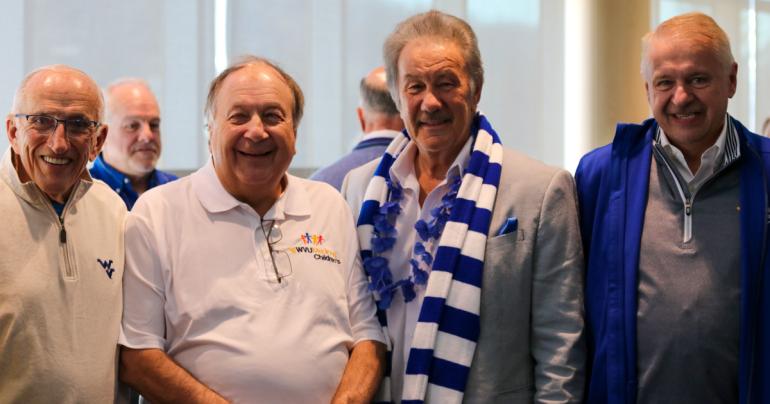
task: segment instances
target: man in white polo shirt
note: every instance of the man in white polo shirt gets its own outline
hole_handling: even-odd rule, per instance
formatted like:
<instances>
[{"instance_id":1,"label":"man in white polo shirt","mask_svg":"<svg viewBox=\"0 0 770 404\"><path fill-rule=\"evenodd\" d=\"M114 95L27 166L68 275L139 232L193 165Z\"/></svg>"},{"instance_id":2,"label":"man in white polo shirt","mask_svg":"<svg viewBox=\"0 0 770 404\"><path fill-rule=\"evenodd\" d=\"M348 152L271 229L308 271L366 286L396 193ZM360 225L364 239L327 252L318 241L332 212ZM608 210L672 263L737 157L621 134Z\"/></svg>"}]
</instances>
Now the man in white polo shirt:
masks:
<instances>
[{"instance_id":1,"label":"man in white polo shirt","mask_svg":"<svg viewBox=\"0 0 770 404\"><path fill-rule=\"evenodd\" d=\"M287 175L286 171L295 152L295 133L302 114L303 98L301 90L290 76L265 59L250 57L222 72L211 84L206 106L212 160L191 176L147 192L135 206L126 225L127 266L124 285L125 305L121 345L121 379L153 402L283 402L370 402L383 372L384 340L361 266L352 215L344 200L330 186Z\"/></svg>"}]
</instances>

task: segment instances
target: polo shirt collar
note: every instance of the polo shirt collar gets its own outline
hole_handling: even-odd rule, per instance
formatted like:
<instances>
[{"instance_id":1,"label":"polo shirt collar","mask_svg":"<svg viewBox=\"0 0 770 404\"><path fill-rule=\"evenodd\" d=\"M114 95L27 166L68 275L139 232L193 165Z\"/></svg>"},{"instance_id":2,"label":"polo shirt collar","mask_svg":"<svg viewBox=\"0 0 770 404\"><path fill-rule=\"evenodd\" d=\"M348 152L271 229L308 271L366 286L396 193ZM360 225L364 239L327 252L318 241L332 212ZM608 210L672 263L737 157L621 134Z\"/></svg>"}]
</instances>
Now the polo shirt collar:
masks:
<instances>
[{"instance_id":1,"label":"polo shirt collar","mask_svg":"<svg viewBox=\"0 0 770 404\"><path fill-rule=\"evenodd\" d=\"M373 131L368 133L364 133L361 138L360 142L367 141L372 139L381 138L386 138L393 139L401 133L401 132L393 130L384 129L382 130Z\"/></svg>"},{"instance_id":2,"label":"polo shirt collar","mask_svg":"<svg viewBox=\"0 0 770 404\"><path fill-rule=\"evenodd\" d=\"M102 173L103 181L111 188L115 190L123 188L124 184L127 180L126 176L108 164L104 160L103 155L100 153L93 163L93 167L100 173Z\"/></svg>"},{"instance_id":3,"label":"polo shirt collar","mask_svg":"<svg viewBox=\"0 0 770 404\"><path fill-rule=\"evenodd\" d=\"M213 166L213 162L210 160L192 176L192 184L196 195L205 209L212 213L221 213L242 206L253 212L253 210L249 205L238 200L227 191L220 181ZM283 220L288 216L309 216L311 212L310 201L307 193L301 183L302 180L287 173L286 175L287 185L283 193L265 215L264 220Z\"/></svg>"},{"instance_id":4,"label":"polo shirt collar","mask_svg":"<svg viewBox=\"0 0 770 404\"><path fill-rule=\"evenodd\" d=\"M264 219L279 221L285 220L289 217L295 217L310 216L312 210L310 205L311 203L308 195L300 179L291 175L286 172L285 176L287 183L285 190L279 198L270 209L266 213Z\"/></svg>"}]
</instances>

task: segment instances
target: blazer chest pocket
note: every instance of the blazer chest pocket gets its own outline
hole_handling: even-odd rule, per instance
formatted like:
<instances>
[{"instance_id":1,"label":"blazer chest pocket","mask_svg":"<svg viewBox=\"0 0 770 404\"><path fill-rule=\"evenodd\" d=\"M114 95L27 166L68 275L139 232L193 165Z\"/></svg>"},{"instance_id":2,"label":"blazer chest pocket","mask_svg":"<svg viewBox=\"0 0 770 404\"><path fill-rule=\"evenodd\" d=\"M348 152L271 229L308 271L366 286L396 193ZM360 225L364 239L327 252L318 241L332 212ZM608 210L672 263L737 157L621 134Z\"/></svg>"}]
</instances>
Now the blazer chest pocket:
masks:
<instances>
[{"instance_id":1,"label":"blazer chest pocket","mask_svg":"<svg viewBox=\"0 0 770 404\"><path fill-rule=\"evenodd\" d=\"M487 243L486 248L487 254L493 251L500 249L506 250L508 247L513 248L516 243L525 240L525 235L523 229L518 229L506 234L493 237L487 239Z\"/></svg>"},{"instance_id":2,"label":"blazer chest pocket","mask_svg":"<svg viewBox=\"0 0 770 404\"><path fill-rule=\"evenodd\" d=\"M521 229L499 236L493 237L488 239L486 244L485 259L485 267L494 267L506 265L506 260L508 265L512 264L511 258L518 254L517 250L523 249L521 244L526 241L523 229Z\"/></svg>"}]
</instances>

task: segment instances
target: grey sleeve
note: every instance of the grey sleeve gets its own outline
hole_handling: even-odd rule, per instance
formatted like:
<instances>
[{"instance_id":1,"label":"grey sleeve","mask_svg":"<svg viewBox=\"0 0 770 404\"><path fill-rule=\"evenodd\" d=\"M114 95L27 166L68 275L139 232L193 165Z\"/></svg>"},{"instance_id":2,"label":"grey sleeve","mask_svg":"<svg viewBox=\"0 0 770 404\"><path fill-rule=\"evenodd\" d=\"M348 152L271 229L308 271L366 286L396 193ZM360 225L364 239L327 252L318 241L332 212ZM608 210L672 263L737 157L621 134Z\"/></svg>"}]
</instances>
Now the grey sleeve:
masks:
<instances>
[{"instance_id":1,"label":"grey sleeve","mask_svg":"<svg viewBox=\"0 0 770 404\"><path fill-rule=\"evenodd\" d=\"M543 198L534 248L532 290L532 331L531 350L535 363L535 401L539 403L578 403L582 401L585 375L586 350L584 334L583 281L584 262L579 228L575 185L571 175L560 169L551 179Z\"/></svg>"}]
</instances>

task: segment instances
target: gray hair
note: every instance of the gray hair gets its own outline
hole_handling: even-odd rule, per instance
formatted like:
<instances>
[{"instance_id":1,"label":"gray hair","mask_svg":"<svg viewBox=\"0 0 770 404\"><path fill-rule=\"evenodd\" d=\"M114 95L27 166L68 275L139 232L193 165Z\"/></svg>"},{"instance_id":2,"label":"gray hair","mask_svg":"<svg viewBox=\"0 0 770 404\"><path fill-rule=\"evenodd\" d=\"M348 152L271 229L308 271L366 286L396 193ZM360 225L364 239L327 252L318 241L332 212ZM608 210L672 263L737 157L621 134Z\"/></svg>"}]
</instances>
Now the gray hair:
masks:
<instances>
[{"instance_id":1,"label":"gray hair","mask_svg":"<svg viewBox=\"0 0 770 404\"><path fill-rule=\"evenodd\" d=\"M399 112L386 86L382 86L380 81L379 85L374 85L365 77L360 80L360 95L364 109L377 113L388 115L398 116Z\"/></svg>"},{"instance_id":2,"label":"gray hair","mask_svg":"<svg viewBox=\"0 0 770 404\"><path fill-rule=\"evenodd\" d=\"M214 104L217 95L225 79L231 74L247 66L263 64L268 66L274 70L281 76L288 86L293 97L293 102L292 117L293 125L295 132L303 115L304 101L304 96L300 87L294 79L276 64L268 59L251 55L244 55L237 62L224 70L211 82L205 104L204 113L208 123L213 122Z\"/></svg>"},{"instance_id":3,"label":"gray hair","mask_svg":"<svg viewBox=\"0 0 770 404\"><path fill-rule=\"evenodd\" d=\"M112 93L115 89L126 85L139 86L146 88L149 92L155 96L148 82L142 78L130 77L122 77L111 82L101 91L105 102L105 119L109 121L111 112L111 103Z\"/></svg>"},{"instance_id":4,"label":"gray hair","mask_svg":"<svg viewBox=\"0 0 770 404\"><path fill-rule=\"evenodd\" d=\"M729 38L712 17L698 12L682 14L671 18L658 25L654 31L646 34L642 39L641 73L645 80L649 80L652 73L652 67L649 58L650 47L653 40L657 38L686 39L694 42L698 46L712 51L721 61L725 69L729 70L735 61L731 51Z\"/></svg>"},{"instance_id":5,"label":"gray hair","mask_svg":"<svg viewBox=\"0 0 770 404\"><path fill-rule=\"evenodd\" d=\"M435 10L413 16L399 23L394 30L387 38L383 46L383 56L387 77L388 87L397 106L400 102L398 95L398 59L403 48L412 40L423 37L430 37L449 41L457 45L464 56L465 70L470 77L471 92L475 93L483 84L484 72L476 36L469 24L461 19L451 15Z\"/></svg>"}]
</instances>

